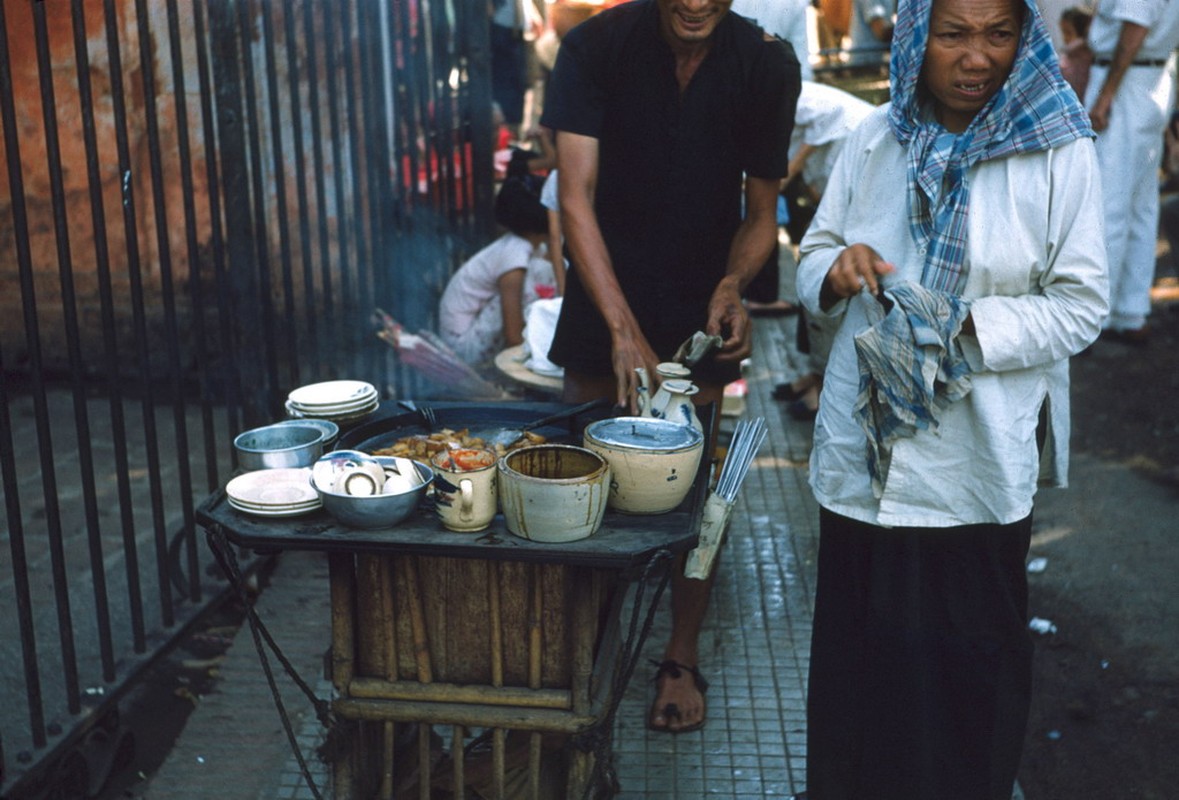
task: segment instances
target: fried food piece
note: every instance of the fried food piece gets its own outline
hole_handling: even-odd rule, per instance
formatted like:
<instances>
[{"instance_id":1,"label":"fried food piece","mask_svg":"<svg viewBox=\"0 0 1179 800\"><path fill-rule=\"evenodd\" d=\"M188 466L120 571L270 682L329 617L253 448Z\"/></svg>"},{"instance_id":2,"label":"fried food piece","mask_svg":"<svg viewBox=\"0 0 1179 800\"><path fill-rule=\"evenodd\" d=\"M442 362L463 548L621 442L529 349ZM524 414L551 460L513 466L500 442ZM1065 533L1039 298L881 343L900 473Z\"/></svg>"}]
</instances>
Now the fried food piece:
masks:
<instances>
[{"instance_id":1,"label":"fried food piece","mask_svg":"<svg viewBox=\"0 0 1179 800\"><path fill-rule=\"evenodd\" d=\"M399 438L390 446L373 450L371 455L404 457L427 462L436 453L449 449L488 448L487 442L483 438L471 436L469 428L458 430L444 428L429 434L417 434ZM544 443L547 439L541 435L525 431L521 436L507 446L497 443L494 448L498 455L523 447Z\"/></svg>"}]
</instances>

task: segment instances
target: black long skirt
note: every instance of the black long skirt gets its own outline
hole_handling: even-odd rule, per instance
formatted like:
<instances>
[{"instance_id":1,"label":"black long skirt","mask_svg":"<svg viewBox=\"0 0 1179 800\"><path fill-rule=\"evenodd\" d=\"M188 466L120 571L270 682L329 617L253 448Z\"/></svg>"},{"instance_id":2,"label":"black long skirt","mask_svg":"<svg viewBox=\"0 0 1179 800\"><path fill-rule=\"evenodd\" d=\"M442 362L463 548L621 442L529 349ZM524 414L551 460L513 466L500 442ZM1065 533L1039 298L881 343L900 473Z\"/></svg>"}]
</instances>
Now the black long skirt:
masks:
<instances>
[{"instance_id":1,"label":"black long skirt","mask_svg":"<svg viewBox=\"0 0 1179 800\"><path fill-rule=\"evenodd\" d=\"M1027 625L1027 583L1025 562L1030 542L1032 516L1011 525L975 525L941 529L876 527L821 510L817 590L808 688L807 787L811 800L1009 800L1018 769L1030 704L1032 644Z\"/></svg>"}]
</instances>

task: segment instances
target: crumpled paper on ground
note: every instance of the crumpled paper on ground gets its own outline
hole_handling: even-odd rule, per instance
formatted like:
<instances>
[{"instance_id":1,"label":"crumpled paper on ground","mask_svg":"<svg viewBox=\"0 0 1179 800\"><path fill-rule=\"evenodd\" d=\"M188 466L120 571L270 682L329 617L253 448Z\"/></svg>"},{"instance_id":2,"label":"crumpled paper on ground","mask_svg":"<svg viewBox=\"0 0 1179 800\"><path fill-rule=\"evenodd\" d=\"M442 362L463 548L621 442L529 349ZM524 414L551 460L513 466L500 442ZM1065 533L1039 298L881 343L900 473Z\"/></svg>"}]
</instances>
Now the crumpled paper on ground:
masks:
<instances>
[{"instance_id":1,"label":"crumpled paper on ground","mask_svg":"<svg viewBox=\"0 0 1179 800\"><path fill-rule=\"evenodd\" d=\"M537 374L549 376L563 376L563 369L549 361L547 355L552 342L561 308L562 298L556 297L547 299L539 299L530 304L525 312L525 326L523 331L524 343L528 357L523 366Z\"/></svg>"}]
</instances>

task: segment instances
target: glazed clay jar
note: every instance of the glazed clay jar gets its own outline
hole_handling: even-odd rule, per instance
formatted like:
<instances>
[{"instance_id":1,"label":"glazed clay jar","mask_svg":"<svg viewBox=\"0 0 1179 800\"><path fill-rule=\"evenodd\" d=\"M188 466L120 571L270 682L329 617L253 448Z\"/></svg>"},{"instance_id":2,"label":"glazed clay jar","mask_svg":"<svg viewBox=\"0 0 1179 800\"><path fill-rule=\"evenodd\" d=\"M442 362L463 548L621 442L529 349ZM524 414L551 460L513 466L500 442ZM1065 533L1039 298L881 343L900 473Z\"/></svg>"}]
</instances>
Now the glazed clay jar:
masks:
<instances>
[{"instance_id":1,"label":"glazed clay jar","mask_svg":"<svg viewBox=\"0 0 1179 800\"><path fill-rule=\"evenodd\" d=\"M500 503L506 526L511 533L529 540L552 543L571 542L589 537L599 528L606 509L610 483L610 467L601 456L586 448L560 444L545 444L512 450L498 461Z\"/></svg>"},{"instance_id":2,"label":"glazed clay jar","mask_svg":"<svg viewBox=\"0 0 1179 800\"><path fill-rule=\"evenodd\" d=\"M703 453L703 433L692 426L667 420L644 417L619 417L591 423L584 432L584 445L599 454L610 464L612 476L608 507L619 512L635 514L658 514L670 511L682 502L692 488Z\"/></svg>"}]
</instances>

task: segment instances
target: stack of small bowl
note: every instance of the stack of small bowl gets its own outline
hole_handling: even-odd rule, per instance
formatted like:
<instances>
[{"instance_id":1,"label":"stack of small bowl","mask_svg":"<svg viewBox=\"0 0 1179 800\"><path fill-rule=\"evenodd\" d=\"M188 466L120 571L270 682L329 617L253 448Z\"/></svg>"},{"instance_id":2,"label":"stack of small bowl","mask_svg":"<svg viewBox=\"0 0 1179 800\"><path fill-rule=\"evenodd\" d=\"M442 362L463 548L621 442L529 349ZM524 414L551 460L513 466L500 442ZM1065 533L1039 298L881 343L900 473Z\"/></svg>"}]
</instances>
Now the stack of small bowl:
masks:
<instances>
[{"instance_id":1,"label":"stack of small bowl","mask_svg":"<svg viewBox=\"0 0 1179 800\"><path fill-rule=\"evenodd\" d=\"M297 516L323 506L319 496L308 487L310 467L337 438L340 428L331 421L308 419L284 421L246 431L235 437L234 446L239 465L247 471L232 479L226 486L227 499L231 507L248 514L269 517Z\"/></svg>"}]
</instances>

